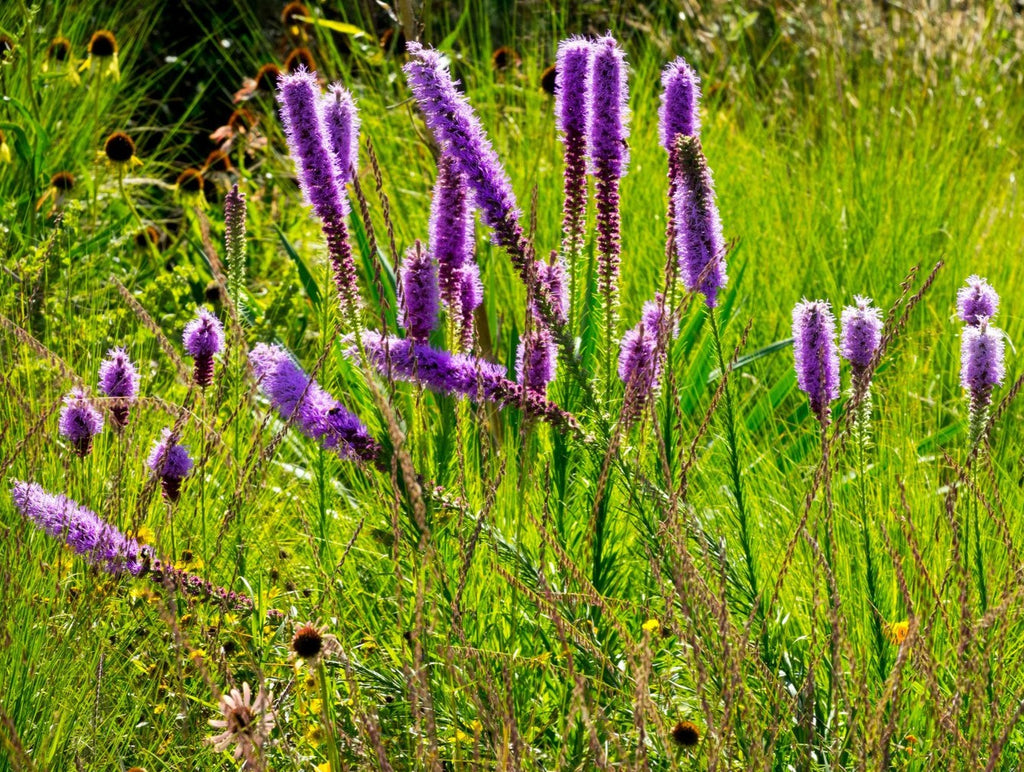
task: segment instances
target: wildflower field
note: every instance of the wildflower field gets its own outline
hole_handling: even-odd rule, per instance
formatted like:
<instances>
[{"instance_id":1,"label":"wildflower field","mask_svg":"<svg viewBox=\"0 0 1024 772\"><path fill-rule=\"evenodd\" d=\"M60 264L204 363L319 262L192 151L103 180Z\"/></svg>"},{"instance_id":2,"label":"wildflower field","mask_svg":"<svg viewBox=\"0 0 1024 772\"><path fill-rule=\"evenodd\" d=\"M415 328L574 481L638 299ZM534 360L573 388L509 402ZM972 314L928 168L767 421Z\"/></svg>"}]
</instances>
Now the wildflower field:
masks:
<instances>
[{"instance_id":1,"label":"wildflower field","mask_svg":"<svg viewBox=\"0 0 1024 772\"><path fill-rule=\"evenodd\" d=\"M689 3L330 1L168 2L4 0L0 23L0 770L331 770L1019 769L1024 751L1024 366L1024 206L1018 188L1024 150L1024 8L1016 2Z\"/></svg>"}]
</instances>

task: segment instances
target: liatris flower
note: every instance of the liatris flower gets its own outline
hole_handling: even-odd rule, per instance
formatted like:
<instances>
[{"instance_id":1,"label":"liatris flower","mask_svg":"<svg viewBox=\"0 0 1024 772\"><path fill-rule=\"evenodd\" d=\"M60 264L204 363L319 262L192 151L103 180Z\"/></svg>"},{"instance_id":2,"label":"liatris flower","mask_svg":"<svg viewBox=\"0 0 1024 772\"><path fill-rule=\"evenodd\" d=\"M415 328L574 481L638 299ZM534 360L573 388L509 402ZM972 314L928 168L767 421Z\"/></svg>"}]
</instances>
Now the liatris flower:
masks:
<instances>
[{"instance_id":1,"label":"liatris flower","mask_svg":"<svg viewBox=\"0 0 1024 772\"><path fill-rule=\"evenodd\" d=\"M147 461L147 466L160 478L163 496L173 504L180 499L180 489L183 481L191 472L194 465L186 447L178 443L171 429L164 428L160 439L155 441Z\"/></svg>"},{"instance_id":2,"label":"liatris flower","mask_svg":"<svg viewBox=\"0 0 1024 772\"><path fill-rule=\"evenodd\" d=\"M406 253L406 259L402 266L401 286L402 324L406 331L408 338L422 342L428 340L431 334L436 328L440 307L438 278L436 265L418 240Z\"/></svg>"},{"instance_id":3,"label":"liatris flower","mask_svg":"<svg viewBox=\"0 0 1024 772\"><path fill-rule=\"evenodd\" d=\"M460 269L473 260L473 220L467 188L453 158L449 155L442 155L438 165L438 175L434 187L430 213L429 232L430 251L438 265L441 294L446 305L452 310L458 309L461 290Z\"/></svg>"},{"instance_id":4,"label":"liatris flower","mask_svg":"<svg viewBox=\"0 0 1024 772\"><path fill-rule=\"evenodd\" d=\"M839 361L835 337L835 321L828 302L819 300L813 301L803 300L795 306L792 313L795 363L798 385L809 397L811 409L823 424L827 421L829 403L837 398L839 393Z\"/></svg>"},{"instance_id":5,"label":"liatris flower","mask_svg":"<svg viewBox=\"0 0 1024 772\"><path fill-rule=\"evenodd\" d=\"M130 405L137 399L139 383L139 375L124 348L115 348L108 351L106 357L101 363L99 370L99 389L105 396L118 399L111 408L111 415L116 428L121 429L128 425Z\"/></svg>"},{"instance_id":6,"label":"liatris flower","mask_svg":"<svg viewBox=\"0 0 1024 772\"><path fill-rule=\"evenodd\" d=\"M240 314L242 309L241 294L245 278L246 217L247 209L245 195L239 191L237 183L224 198L225 236L228 270L228 287L231 300L235 304L236 312Z\"/></svg>"},{"instance_id":7,"label":"liatris flower","mask_svg":"<svg viewBox=\"0 0 1024 772\"><path fill-rule=\"evenodd\" d=\"M527 279L527 245L519 219L520 215L509 179L476 116L465 97L457 90L446 63L438 51L410 42L407 47L410 58L403 68L414 96L425 116L427 124L445 153L452 157L456 169L473 191L476 205L481 211L484 222L494 231L493 241L507 250L514 266L525 283Z\"/></svg>"},{"instance_id":8,"label":"liatris flower","mask_svg":"<svg viewBox=\"0 0 1024 772\"><path fill-rule=\"evenodd\" d=\"M478 265L471 261L461 267L458 272L459 292L458 301L459 315L459 326L461 334L461 344L463 349L469 351L472 347L475 328L474 323L474 312L483 302L483 288Z\"/></svg>"},{"instance_id":9,"label":"liatris flower","mask_svg":"<svg viewBox=\"0 0 1024 772\"><path fill-rule=\"evenodd\" d=\"M352 94L340 82L330 86L327 94L319 99L326 138L335 163L337 183L341 188L353 177L358 168L359 140L359 117Z\"/></svg>"},{"instance_id":10,"label":"liatris flower","mask_svg":"<svg viewBox=\"0 0 1024 772\"><path fill-rule=\"evenodd\" d=\"M590 115L590 101L587 97L587 83L590 73L593 43L581 37L573 37L559 43L555 72L555 114L564 147L563 254L577 254L582 250L586 196L586 133Z\"/></svg>"},{"instance_id":11,"label":"liatris flower","mask_svg":"<svg viewBox=\"0 0 1024 772\"><path fill-rule=\"evenodd\" d=\"M659 134L661 145L672 156L678 136L699 136L700 130L699 102L701 93L699 77L683 58L679 57L665 67L662 73L661 82L663 88L659 113Z\"/></svg>"},{"instance_id":12,"label":"liatris flower","mask_svg":"<svg viewBox=\"0 0 1024 772\"><path fill-rule=\"evenodd\" d=\"M966 286L959 289L957 295L958 315L961 321L969 325L978 326L983 319L990 319L995 316L999 306L1000 298L992 286L983 278L973 274L966 281Z\"/></svg>"},{"instance_id":13,"label":"liatris flower","mask_svg":"<svg viewBox=\"0 0 1024 772\"><path fill-rule=\"evenodd\" d=\"M80 389L76 388L64 398L65 404L60 413L59 420L59 431L72 445L77 455L83 458L88 455L92 448L93 437L101 432L103 425L103 416L86 398L85 393Z\"/></svg>"},{"instance_id":14,"label":"liatris flower","mask_svg":"<svg viewBox=\"0 0 1024 772\"><path fill-rule=\"evenodd\" d=\"M16 481L12 489L12 497L19 512L50 536L64 541L77 553L110 573L117 574L125 571L134 576L140 575L148 558L149 548L140 546L134 539L129 539L115 527L102 520L97 514L64 496L47 493L39 484Z\"/></svg>"},{"instance_id":15,"label":"liatris flower","mask_svg":"<svg viewBox=\"0 0 1024 772\"><path fill-rule=\"evenodd\" d=\"M977 326L968 325L963 329L961 344L961 383L969 397L970 426L972 443L977 443L982 438L993 389L1002 384L1005 377L1005 347L1004 334L999 328L991 327L984 317Z\"/></svg>"},{"instance_id":16,"label":"liatris flower","mask_svg":"<svg viewBox=\"0 0 1024 772\"><path fill-rule=\"evenodd\" d=\"M358 308L359 294L355 265L348 239L347 218L349 211L348 202L338 184L334 161L329 150L318 106L320 90L315 76L303 68L291 74L280 77L278 100L291 155L298 169L300 185L306 199L322 222L335 280L347 312L354 318Z\"/></svg>"},{"instance_id":17,"label":"liatris flower","mask_svg":"<svg viewBox=\"0 0 1024 772\"><path fill-rule=\"evenodd\" d=\"M223 327L220 321L213 314L200 307L195 318L186 325L183 336L184 349L195 360L194 371L194 378L197 386L204 389L212 383L213 369L213 357L222 350L224 343Z\"/></svg>"},{"instance_id":18,"label":"liatris flower","mask_svg":"<svg viewBox=\"0 0 1024 772\"><path fill-rule=\"evenodd\" d=\"M666 357L669 342L677 333L677 321L666 314L663 299L660 295L644 304L640 321L624 335L621 341L618 365L618 375L627 388L622 410L623 417L631 418L636 416L650 397L657 390Z\"/></svg>"},{"instance_id":19,"label":"liatris flower","mask_svg":"<svg viewBox=\"0 0 1024 772\"><path fill-rule=\"evenodd\" d=\"M587 138L587 147L595 179L595 196L597 212L598 290L605 302L607 344L611 344L611 334L615 321L620 250L619 178L625 175L629 157L627 142L628 132L628 104L627 67L624 53L611 36L601 38L594 43L587 90L590 103L590 115Z\"/></svg>"},{"instance_id":20,"label":"liatris flower","mask_svg":"<svg viewBox=\"0 0 1024 772\"><path fill-rule=\"evenodd\" d=\"M371 362L385 377L417 382L437 392L461 395L472 399L481 398L506 407L521 407L529 415L541 418L557 427L577 429L578 424L575 418L541 396L507 379L503 367L471 356L440 351L424 344L409 340L382 336L376 333L365 333L362 343ZM359 355L358 349L353 345L347 353L353 358Z\"/></svg>"},{"instance_id":21,"label":"liatris flower","mask_svg":"<svg viewBox=\"0 0 1024 772\"><path fill-rule=\"evenodd\" d=\"M244 757L247 763L256 767L260 750L268 738L275 725L272 696L261 688L254 701L248 682L242 684L242 692L234 687L228 695L223 695L220 700L221 719L212 719L208 722L211 727L223 730L221 734L206 739L216 752L222 752L234 745L234 759L239 760Z\"/></svg>"},{"instance_id":22,"label":"liatris flower","mask_svg":"<svg viewBox=\"0 0 1024 772\"><path fill-rule=\"evenodd\" d=\"M521 339L517 349L516 369L517 381L526 388L542 395L546 393L548 384L555 379L557 361L557 348L550 332L543 328L531 331Z\"/></svg>"},{"instance_id":23,"label":"liatris flower","mask_svg":"<svg viewBox=\"0 0 1024 772\"><path fill-rule=\"evenodd\" d=\"M263 392L284 418L294 422L299 431L317 441L326 449L335 451L343 457L353 457L375 462L379 453L379 447L360 420L320 387L318 383L307 376L284 349L277 345L257 344L250 353L249 359Z\"/></svg>"},{"instance_id":24,"label":"liatris flower","mask_svg":"<svg viewBox=\"0 0 1024 772\"><path fill-rule=\"evenodd\" d=\"M718 292L726 285L725 247L711 174L701 148L700 140L695 137L682 137L677 139L678 171L679 175L675 189L673 205L677 254L684 284L687 290L704 294L708 308L716 307Z\"/></svg>"},{"instance_id":25,"label":"liatris flower","mask_svg":"<svg viewBox=\"0 0 1024 772\"><path fill-rule=\"evenodd\" d=\"M841 315L841 355L851 363L855 380L867 369L881 342L882 325L881 310L871 305L871 298L855 296L856 306L845 307Z\"/></svg>"},{"instance_id":26,"label":"liatris flower","mask_svg":"<svg viewBox=\"0 0 1024 772\"><path fill-rule=\"evenodd\" d=\"M538 289L549 306L553 322L563 326L568 323L569 301L569 286L566 266L563 258L552 252L547 263L536 261L535 266ZM532 312L543 322L544 316L535 300Z\"/></svg>"}]
</instances>

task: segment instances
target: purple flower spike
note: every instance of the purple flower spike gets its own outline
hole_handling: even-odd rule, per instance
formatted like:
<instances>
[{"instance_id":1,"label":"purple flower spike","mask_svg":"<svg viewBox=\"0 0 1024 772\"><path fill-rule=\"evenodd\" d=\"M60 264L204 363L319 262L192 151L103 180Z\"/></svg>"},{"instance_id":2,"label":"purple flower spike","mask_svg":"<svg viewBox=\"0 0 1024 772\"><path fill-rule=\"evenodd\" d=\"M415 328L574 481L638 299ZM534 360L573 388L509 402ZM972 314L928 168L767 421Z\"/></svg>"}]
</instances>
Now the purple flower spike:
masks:
<instances>
[{"instance_id":1,"label":"purple flower spike","mask_svg":"<svg viewBox=\"0 0 1024 772\"><path fill-rule=\"evenodd\" d=\"M569 301L569 286L566 266L564 260L552 251L548 264L537 260L535 269L537 273L538 288L543 294L553 315L552 321L563 326L568 323ZM541 320L545 319L536 303L532 311Z\"/></svg>"},{"instance_id":2,"label":"purple flower spike","mask_svg":"<svg viewBox=\"0 0 1024 772\"><path fill-rule=\"evenodd\" d=\"M319 85L314 74L300 67L295 73L280 76L277 98L281 108L280 113L288 142L290 154L299 171L299 183L305 197L322 223L335 281L347 312L354 314L359 306L359 292L355 264L348 238L347 218L350 210L343 189L339 187L335 160L328 148L328 138L321 118Z\"/></svg>"},{"instance_id":3,"label":"purple flower spike","mask_svg":"<svg viewBox=\"0 0 1024 772\"><path fill-rule=\"evenodd\" d=\"M717 294L726 284L725 246L719 212L715 200L713 180L701 147L700 140L695 137L677 138L678 177L675 187L673 205L677 254L684 284L687 290L704 294L708 308L717 306Z\"/></svg>"},{"instance_id":4,"label":"purple flower spike","mask_svg":"<svg viewBox=\"0 0 1024 772\"><path fill-rule=\"evenodd\" d=\"M621 414L628 419L635 417L658 388L670 340L678 334L678 319L668 316L662 296L658 295L655 299L644 304L640 320L635 327L625 333L621 341L617 373L627 388Z\"/></svg>"},{"instance_id":5,"label":"purple flower spike","mask_svg":"<svg viewBox=\"0 0 1024 772\"><path fill-rule=\"evenodd\" d=\"M117 402L110 408L114 425L118 429L124 428L128 423L130 404L136 400L139 387L139 374L122 347L109 350L99 369L99 389L106 397L117 398Z\"/></svg>"},{"instance_id":6,"label":"purple flower spike","mask_svg":"<svg viewBox=\"0 0 1024 772\"><path fill-rule=\"evenodd\" d=\"M527 245L519 219L520 215L510 181L473 110L464 96L457 90L446 63L438 51L411 42L406 46L409 60L403 67L413 94L425 117L427 125L444 152L452 157L455 168L473 191L476 207L481 210L483 220L493 231L493 242L507 250L514 266L525 283L527 278Z\"/></svg>"},{"instance_id":7,"label":"purple flower spike","mask_svg":"<svg viewBox=\"0 0 1024 772\"><path fill-rule=\"evenodd\" d=\"M699 100L701 94L699 77L683 58L679 57L665 67L661 78L662 90L659 112L659 131L661 144L671 156L678 136L699 136L700 132Z\"/></svg>"},{"instance_id":8,"label":"purple flower spike","mask_svg":"<svg viewBox=\"0 0 1024 772\"><path fill-rule=\"evenodd\" d=\"M100 433L104 423L102 415L86 398L85 393L80 389L76 388L63 399L65 404L59 415L59 433L71 443L77 455L84 458L91 450L94 436Z\"/></svg>"},{"instance_id":9,"label":"purple flower spike","mask_svg":"<svg viewBox=\"0 0 1024 772\"><path fill-rule=\"evenodd\" d=\"M461 343L463 349L468 351L472 348L475 328L474 321L475 310L480 306L483 300L483 286L481 281L479 267L475 262L469 262L460 269L458 274L459 286L459 304Z\"/></svg>"},{"instance_id":10,"label":"purple flower spike","mask_svg":"<svg viewBox=\"0 0 1024 772\"><path fill-rule=\"evenodd\" d=\"M336 169L335 174L337 186L342 187L352 179L358 168L359 136L360 121L352 94L340 82L330 86L327 94L319 98L326 136Z\"/></svg>"},{"instance_id":11,"label":"purple flower spike","mask_svg":"<svg viewBox=\"0 0 1024 772\"><path fill-rule=\"evenodd\" d=\"M851 363L855 378L859 377L868 367L881 342L882 325L881 310L873 306L870 298L855 296L856 305L844 308L841 317L841 355Z\"/></svg>"},{"instance_id":12,"label":"purple flower spike","mask_svg":"<svg viewBox=\"0 0 1024 772\"><path fill-rule=\"evenodd\" d=\"M377 461L380 448L356 416L326 392L297 365L282 347L258 343L248 355L261 389L284 419L293 421L297 429L305 435L317 441L326 449L336 451L341 457Z\"/></svg>"},{"instance_id":13,"label":"purple flower spike","mask_svg":"<svg viewBox=\"0 0 1024 772\"><path fill-rule=\"evenodd\" d=\"M12 497L19 512L51 537L65 541L77 554L115 575L125 571L132 575L137 576L142 573L151 551L126 536L93 512L62 495L54 495L47 492L38 484L15 481L12 490Z\"/></svg>"},{"instance_id":14,"label":"purple flower spike","mask_svg":"<svg viewBox=\"0 0 1024 772\"><path fill-rule=\"evenodd\" d=\"M212 383L213 369L213 356L222 350L224 343L223 327L217 317L200 307L195 318L186 325L183 336L184 349L195 360L194 371L194 378L197 386L204 389Z\"/></svg>"},{"instance_id":15,"label":"purple flower spike","mask_svg":"<svg viewBox=\"0 0 1024 772\"><path fill-rule=\"evenodd\" d=\"M431 204L429 228L430 252L438 264L440 286L443 300L449 309L458 309L461 289L460 269L473 260L474 237L472 212L469 199L469 192L453 158L449 155L441 155Z\"/></svg>"},{"instance_id":16,"label":"purple flower spike","mask_svg":"<svg viewBox=\"0 0 1024 772\"><path fill-rule=\"evenodd\" d=\"M516 369L517 381L527 389L545 395L549 383L554 380L557 364L557 348L551 335L546 329L534 329L521 340L517 349Z\"/></svg>"},{"instance_id":17,"label":"purple flower spike","mask_svg":"<svg viewBox=\"0 0 1024 772\"><path fill-rule=\"evenodd\" d=\"M178 443L177 439L173 437L171 429L164 428L160 439L155 441L147 461L147 466L159 477L164 497L173 504L179 500L181 483L191 472L193 468L193 462L186 447Z\"/></svg>"},{"instance_id":18,"label":"purple flower spike","mask_svg":"<svg viewBox=\"0 0 1024 772\"><path fill-rule=\"evenodd\" d=\"M809 397L811 409L821 422L827 422L829 403L839 396L839 360L835 337L835 320L828 302L803 300L795 306L792 313L795 363L798 385Z\"/></svg>"},{"instance_id":19,"label":"purple flower spike","mask_svg":"<svg viewBox=\"0 0 1024 772\"><path fill-rule=\"evenodd\" d=\"M427 341L432 332L436 329L440 307L437 268L434 262L424 249L419 240L407 251L405 261L402 267L402 305L403 315L402 322L409 338L418 341Z\"/></svg>"},{"instance_id":20,"label":"purple flower spike","mask_svg":"<svg viewBox=\"0 0 1024 772\"><path fill-rule=\"evenodd\" d=\"M957 295L958 315L961 321L969 325L978 326L983 319L989 319L995 316L999 306L1000 298L992 286L983 278L973 274L966 281L966 286L959 289Z\"/></svg>"},{"instance_id":21,"label":"purple flower spike","mask_svg":"<svg viewBox=\"0 0 1024 772\"><path fill-rule=\"evenodd\" d=\"M587 98L587 82L590 76L593 43L579 36L560 42L556 63L555 107L556 118L564 146L563 253L577 254L583 249L585 207L586 203L586 132L590 117L590 104Z\"/></svg>"},{"instance_id":22,"label":"purple flower spike","mask_svg":"<svg viewBox=\"0 0 1024 772\"><path fill-rule=\"evenodd\" d=\"M999 329L991 326L983 319L977 326L968 326L963 329L962 336L961 363L961 384L971 397L972 411L976 408L985 408L990 404L992 391L996 386L1001 385L1005 377L1005 346L1004 333Z\"/></svg>"}]
</instances>

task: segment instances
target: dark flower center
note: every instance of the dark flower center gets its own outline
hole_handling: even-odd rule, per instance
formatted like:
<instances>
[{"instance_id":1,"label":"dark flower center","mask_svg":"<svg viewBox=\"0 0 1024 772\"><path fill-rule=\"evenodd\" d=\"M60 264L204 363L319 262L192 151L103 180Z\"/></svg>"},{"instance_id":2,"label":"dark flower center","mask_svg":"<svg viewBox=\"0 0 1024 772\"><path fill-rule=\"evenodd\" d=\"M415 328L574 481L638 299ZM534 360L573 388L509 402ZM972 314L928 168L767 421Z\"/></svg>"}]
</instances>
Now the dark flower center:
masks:
<instances>
[{"instance_id":1,"label":"dark flower center","mask_svg":"<svg viewBox=\"0 0 1024 772\"><path fill-rule=\"evenodd\" d=\"M200 193L204 191L205 182L200 171L194 168L187 168L179 174L176 183L180 191L188 193Z\"/></svg>"},{"instance_id":2,"label":"dark flower center","mask_svg":"<svg viewBox=\"0 0 1024 772\"><path fill-rule=\"evenodd\" d=\"M114 38L113 34L105 30L95 32L90 41L89 48L90 55L100 58L105 58L112 57L117 51L116 39Z\"/></svg>"},{"instance_id":3,"label":"dark flower center","mask_svg":"<svg viewBox=\"0 0 1024 772\"><path fill-rule=\"evenodd\" d=\"M53 175L51 179L51 186L59 191L69 191L75 186L75 178L70 172L62 171Z\"/></svg>"},{"instance_id":4,"label":"dark flower center","mask_svg":"<svg viewBox=\"0 0 1024 772\"><path fill-rule=\"evenodd\" d=\"M696 745L699 741L700 737L700 733L698 729L692 722L686 721L681 721L675 725L672 731L672 739L679 745L688 747Z\"/></svg>"},{"instance_id":5,"label":"dark flower center","mask_svg":"<svg viewBox=\"0 0 1024 772\"><path fill-rule=\"evenodd\" d=\"M51 43L48 49L48 57L59 62L66 61L70 53L70 44L68 40L64 38L55 38Z\"/></svg>"},{"instance_id":6,"label":"dark flower center","mask_svg":"<svg viewBox=\"0 0 1024 772\"><path fill-rule=\"evenodd\" d=\"M107 138L104 148L105 153L109 160L115 163L126 163L131 160L135 153L135 145L133 140L126 134L122 132L115 132Z\"/></svg>"},{"instance_id":7,"label":"dark flower center","mask_svg":"<svg viewBox=\"0 0 1024 772\"><path fill-rule=\"evenodd\" d=\"M292 642L292 649L298 656L304 659L309 659L315 657L322 650L323 639L321 634L316 628L311 625L305 625L296 631L295 635Z\"/></svg>"}]
</instances>

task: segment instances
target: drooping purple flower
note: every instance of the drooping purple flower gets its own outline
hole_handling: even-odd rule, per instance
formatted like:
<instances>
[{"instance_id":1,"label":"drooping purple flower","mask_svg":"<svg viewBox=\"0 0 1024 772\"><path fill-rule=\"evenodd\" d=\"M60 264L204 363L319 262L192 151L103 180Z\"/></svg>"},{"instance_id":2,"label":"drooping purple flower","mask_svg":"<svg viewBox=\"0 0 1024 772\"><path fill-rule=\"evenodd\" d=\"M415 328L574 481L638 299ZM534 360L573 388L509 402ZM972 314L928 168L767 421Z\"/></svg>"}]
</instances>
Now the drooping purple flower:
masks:
<instances>
[{"instance_id":1,"label":"drooping purple flower","mask_svg":"<svg viewBox=\"0 0 1024 772\"><path fill-rule=\"evenodd\" d=\"M458 309L461 290L460 269L473 260L473 219L468 190L464 180L456 167L456 161L449 155L443 154L439 162L437 179L434 187L430 213L429 230L430 252L437 262L442 298L450 310Z\"/></svg>"},{"instance_id":2,"label":"drooping purple flower","mask_svg":"<svg viewBox=\"0 0 1024 772\"><path fill-rule=\"evenodd\" d=\"M115 426L119 429L124 428L128 422L130 406L137 398L139 385L139 376L125 349L120 347L109 350L99 369L99 389L105 396L117 399L111 408L111 415Z\"/></svg>"},{"instance_id":3,"label":"drooping purple flower","mask_svg":"<svg viewBox=\"0 0 1024 772\"><path fill-rule=\"evenodd\" d=\"M662 90L659 112L659 133L661 145L671 156L678 136L700 136L699 102L701 93L699 77L682 57L678 57L664 68L661 78Z\"/></svg>"},{"instance_id":4,"label":"drooping purple flower","mask_svg":"<svg viewBox=\"0 0 1024 772\"><path fill-rule=\"evenodd\" d=\"M325 391L298 366L285 349L277 345L257 344L251 352L249 359L262 391L270 399L271 403L286 420L291 420L300 432L317 441L326 449L336 451L340 456L358 458L368 461L377 461L380 448L359 419Z\"/></svg>"},{"instance_id":5,"label":"drooping purple flower","mask_svg":"<svg viewBox=\"0 0 1024 772\"><path fill-rule=\"evenodd\" d=\"M507 379L503 367L465 354L456 354L435 349L425 344L409 340L382 336L377 333L365 333L362 338L363 348L375 368L387 378L417 382L434 391L490 401L503 406L522 408L528 415L540 418L559 428L578 429L578 423L574 417L539 394ZM359 357L359 350L353 345L347 352L350 357Z\"/></svg>"},{"instance_id":6,"label":"drooping purple flower","mask_svg":"<svg viewBox=\"0 0 1024 772\"><path fill-rule=\"evenodd\" d=\"M507 250L513 264L525 283L527 268L527 246L520 221L520 215L510 181L480 123L465 97L458 91L443 56L437 51L410 41L407 47L409 59L403 68L414 97L425 117L427 125L444 152L453 158L455 168L472 190L476 207L481 211L484 222L493 230L493 242Z\"/></svg>"},{"instance_id":7,"label":"drooping purple flower","mask_svg":"<svg viewBox=\"0 0 1024 772\"><path fill-rule=\"evenodd\" d=\"M593 43L583 37L573 37L560 42L556 62L555 91L555 115L564 149L563 254L577 254L582 250L586 199L586 170L587 128L590 117L590 101L587 97L587 82L589 78Z\"/></svg>"},{"instance_id":8,"label":"drooping purple flower","mask_svg":"<svg viewBox=\"0 0 1024 772\"><path fill-rule=\"evenodd\" d=\"M179 501L182 481L192 472L193 462L186 447L180 444L174 436L171 429L164 428L160 439L155 440L147 461L147 466L159 477L164 497L172 503Z\"/></svg>"},{"instance_id":9,"label":"drooping purple flower","mask_svg":"<svg viewBox=\"0 0 1024 772\"><path fill-rule=\"evenodd\" d=\"M663 297L659 294L655 299L644 304L639 322L625 333L620 343L618 374L627 388L621 413L628 418L635 417L646 402L658 388L670 341L678 332L678 320L668 313Z\"/></svg>"},{"instance_id":10,"label":"drooping purple flower","mask_svg":"<svg viewBox=\"0 0 1024 772\"><path fill-rule=\"evenodd\" d=\"M459 289L459 311L461 343L463 349L468 350L472 348L475 327L474 322L475 311L481 304L483 300L483 287L480 275L479 266L474 262L468 262L460 268L458 273Z\"/></svg>"},{"instance_id":11,"label":"drooping purple flower","mask_svg":"<svg viewBox=\"0 0 1024 772\"><path fill-rule=\"evenodd\" d=\"M557 365L557 348L550 332L543 328L535 328L521 339L517 348L516 368L517 382L527 388L542 395L546 394L547 386L555 377Z\"/></svg>"},{"instance_id":12,"label":"drooping purple flower","mask_svg":"<svg viewBox=\"0 0 1024 772\"><path fill-rule=\"evenodd\" d=\"M354 175L358 168L359 138L360 118L352 95L340 82L330 85L327 94L319 99L326 136L336 169L335 173L337 185L342 188Z\"/></svg>"},{"instance_id":13,"label":"drooping purple flower","mask_svg":"<svg viewBox=\"0 0 1024 772\"><path fill-rule=\"evenodd\" d=\"M839 396L839 360L836 342L835 320L828 302L819 300L809 301L805 299L795 306L792 314L795 364L798 387L808 395L812 411L823 422L827 420L829 403Z\"/></svg>"},{"instance_id":14,"label":"drooping purple flower","mask_svg":"<svg viewBox=\"0 0 1024 772\"><path fill-rule=\"evenodd\" d=\"M856 305L845 307L841 315L841 355L852 364L855 379L868 367L881 342L882 325L881 310L873 306L870 298L855 296Z\"/></svg>"},{"instance_id":15,"label":"drooping purple flower","mask_svg":"<svg viewBox=\"0 0 1024 772\"><path fill-rule=\"evenodd\" d=\"M138 576L143 570L149 548L142 547L133 539L128 538L116 528L103 520L89 509L62 495L49 494L39 484L15 481L12 490L12 497L19 512L51 537L65 541L76 553L110 573L117 574L125 571L132 575Z\"/></svg>"},{"instance_id":16,"label":"drooping purple flower","mask_svg":"<svg viewBox=\"0 0 1024 772\"><path fill-rule=\"evenodd\" d=\"M440 307L438 278L436 264L423 248L422 244L417 240L407 252L405 261L402 266L402 323L409 338L418 341L427 341L432 332L436 329Z\"/></svg>"},{"instance_id":17,"label":"drooping purple flower","mask_svg":"<svg viewBox=\"0 0 1024 772\"><path fill-rule=\"evenodd\" d=\"M677 254L684 284L689 292L699 292L705 296L707 307L717 306L717 296L728 280L725 262L725 246L719 212L715 200L713 180L701 147L700 140L695 137L682 137L677 139L678 177L675 188L673 205Z\"/></svg>"},{"instance_id":18,"label":"drooping purple flower","mask_svg":"<svg viewBox=\"0 0 1024 772\"><path fill-rule=\"evenodd\" d=\"M990 326L985 318L977 326L969 325L962 330L961 351L961 384L971 397L972 409L985 408L990 404L992 391L997 386L1001 385L1005 377L1005 345L1004 334L1000 329Z\"/></svg>"},{"instance_id":19,"label":"drooping purple flower","mask_svg":"<svg viewBox=\"0 0 1024 772\"><path fill-rule=\"evenodd\" d=\"M223 349L224 343L223 326L217 317L201 307L197 312L196 317L186 325L183 335L183 344L188 355L194 359L194 381L203 390L212 383L213 369L213 357Z\"/></svg>"},{"instance_id":20,"label":"drooping purple flower","mask_svg":"<svg viewBox=\"0 0 1024 772\"><path fill-rule=\"evenodd\" d=\"M321 116L319 85L314 74L301 67L297 71L279 78L277 98L281 108L280 113L291 155L299 171L299 183L305 197L322 223L322 229L327 243L334 279L347 312L354 318L359 305L359 294L356 270L348 237L347 218L350 210L343 189L339 187L335 161L328 147L328 140Z\"/></svg>"},{"instance_id":21,"label":"drooping purple flower","mask_svg":"<svg viewBox=\"0 0 1024 772\"><path fill-rule=\"evenodd\" d=\"M103 416L92 404L81 389L76 388L64 397L64 406L60 412L58 424L60 434L70 442L77 455L84 457L88 455L92 447L93 437L101 432L103 425Z\"/></svg>"},{"instance_id":22,"label":"drooping purple flower","mask_svg":"<svg viewBox=\"0 0 1024 772\"><path fill-rule=\"evenodd\" d=\"M976 326L980 324L982 319L990 319L995 316L999 306L1000 298L992 286L983 278L973 274L966 281L966 286L959 289L957 295L958 317L966 324Z\"/></svg>"}]
</instances>

